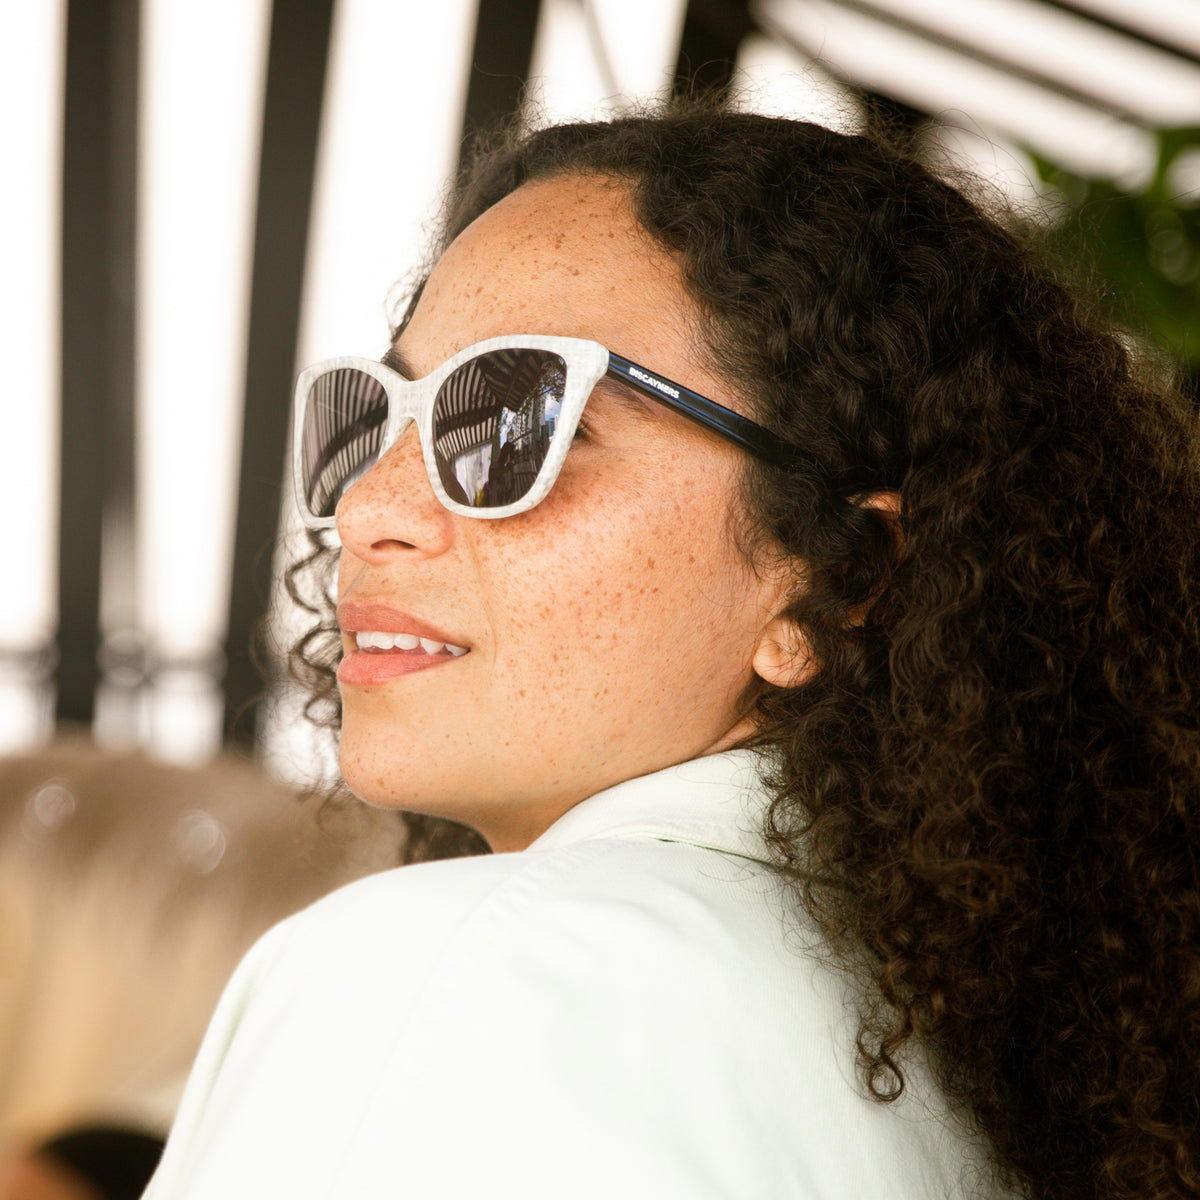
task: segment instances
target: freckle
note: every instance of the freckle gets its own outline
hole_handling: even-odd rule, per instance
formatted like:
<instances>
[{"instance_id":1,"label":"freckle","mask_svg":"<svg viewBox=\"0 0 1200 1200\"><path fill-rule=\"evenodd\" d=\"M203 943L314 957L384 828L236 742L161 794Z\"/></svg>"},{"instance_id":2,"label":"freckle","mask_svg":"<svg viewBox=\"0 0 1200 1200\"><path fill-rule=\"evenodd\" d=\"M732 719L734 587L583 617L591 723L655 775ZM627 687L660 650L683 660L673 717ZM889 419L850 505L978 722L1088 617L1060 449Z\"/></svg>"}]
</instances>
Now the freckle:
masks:
<instances>
[{"instance_id":1,"label":"freckle","mask_svg":"<svg viewBox=\"0 0 1200 1200\"><path fill-rule=\"evenodd\" d=\"M648 569L653 569L655 565L655 561L653 557L648 557L646 561L646 565Z\"/></svg>"},{"instance_id":2,"label":"freckle","mask_svg":"<svg viewBox=\"0 0 1200 1200\"><path fill-rule=\"evenodd\" d=\"M519 697L523 699L526 695L526 693L524 689L520 689L522 690L519 690Z\"/></svg>"},{"instance_id":3,"label":"freckle","mask_svg":"<svg viewBox=\"0 0 1200 1200\"><path fill-rule=\"evenodd\" d=\"M688 555L688 560L689 564L694 564L696 558L692 555Z\"/></svg>"}]
</instances>

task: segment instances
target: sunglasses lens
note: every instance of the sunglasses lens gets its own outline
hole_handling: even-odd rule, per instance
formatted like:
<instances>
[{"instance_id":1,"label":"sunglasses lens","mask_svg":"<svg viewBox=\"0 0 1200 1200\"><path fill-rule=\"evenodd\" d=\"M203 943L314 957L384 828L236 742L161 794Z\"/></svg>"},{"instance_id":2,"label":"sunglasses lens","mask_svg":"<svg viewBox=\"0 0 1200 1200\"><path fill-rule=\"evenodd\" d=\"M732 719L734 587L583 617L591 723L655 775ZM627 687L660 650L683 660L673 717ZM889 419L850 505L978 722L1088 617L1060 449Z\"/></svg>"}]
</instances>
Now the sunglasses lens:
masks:
<instances>
[{"instance_id":1,"label":"sunglasses lens","mask_svg":"<svg viewBox=\"0 0 1200 1200\"><path fill-rule=\"evenodd\" d=\"M473 508L497 508L520 500L530 491L547 457L565 392L566 366L561 356L549 351L517 348L485 352L460 366L441 384L434 407L433 426L434 455L443 487L451 499Z\"/></svg>"},{"instance_id":2,"label":"sunglasses lens","mask_svg":"<svg viewBox=\"0 0 1200 1200\"><path fill-rule=\"evenodd\" d=\"M375 462L379 455L388 413L388 400L384 386L366 372L353 368L341 368L325 372L311 384L305 409L300 448L302 501L312 515L321 518L333 516L338 501L347 488Z\"/></svg>"}]
</instances>

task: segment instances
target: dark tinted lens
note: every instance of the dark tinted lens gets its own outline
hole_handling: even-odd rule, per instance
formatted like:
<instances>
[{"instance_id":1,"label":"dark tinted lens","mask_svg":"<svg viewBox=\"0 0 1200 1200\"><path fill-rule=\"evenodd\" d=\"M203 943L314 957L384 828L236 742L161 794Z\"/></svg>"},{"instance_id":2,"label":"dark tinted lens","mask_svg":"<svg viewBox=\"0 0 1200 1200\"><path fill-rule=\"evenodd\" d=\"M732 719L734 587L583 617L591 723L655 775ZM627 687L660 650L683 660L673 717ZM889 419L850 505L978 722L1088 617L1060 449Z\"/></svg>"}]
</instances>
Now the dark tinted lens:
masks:
<instances>
[{"instance_id":1,"label":"dark tinted lens","mask_svg":"<svg viewBox=\"0 0 1200 1200\"><path fill-rule=\"evenodd\" d=\"M462 365L442 383L435 404L433 425L435 458L443 487L453 500L472 507L495 508L519 500L530 490L547 456L564 395L566 367L562 358L553 352L520 348L487 352Z\"/></svg>"},{"instance_id":2,"label":"dark tinted lens","mask_svg":"<svg viewBox=\"0 0 1200 1200\"><path fill-rule=\"evenodd\" d=\"M342 494L378 457L386 423L388 404L385 388L373 377L354 367L327 371L312 383L307 401L301 438L302 500L315 517L331 517Z\"/></svg>"}]
</instances>

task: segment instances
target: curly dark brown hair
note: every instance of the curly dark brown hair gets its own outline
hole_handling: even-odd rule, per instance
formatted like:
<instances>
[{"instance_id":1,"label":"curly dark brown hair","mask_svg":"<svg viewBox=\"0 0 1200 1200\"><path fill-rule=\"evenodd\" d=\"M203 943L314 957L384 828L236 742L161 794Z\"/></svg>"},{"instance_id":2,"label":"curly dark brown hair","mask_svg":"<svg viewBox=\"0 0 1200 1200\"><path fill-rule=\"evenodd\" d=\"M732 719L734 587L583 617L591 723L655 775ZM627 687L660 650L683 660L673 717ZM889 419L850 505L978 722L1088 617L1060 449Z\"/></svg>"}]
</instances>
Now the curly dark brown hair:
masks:
<instances>
[{"instance_id":1,"label":"curly dark brown hair","mask_svg":"<svg viewBox=\"0 0 1200 1200\"><path fill-rule=\"evenodd\" d=\"M1149 357L1060 284L1027 244L923 166L880 141L786 120L692 107L510 135L476 159L451 195L440 245L526 180L586 171L627 183L643 228L679 262L702 313L712 366L760 420L799 448L795 471L748 464L744 492L757 534L750 553L795 565L794 616L821 670L793 690L762 685L748 698L763 742L779 747L767 836L801 901L871 985L858 1043L868 1087L883 1101L902 1092L905 1044L917 1038L932 1051L943 1087L988 1134L1004 1180L1032 1198L1200 1196L1200 441L1195 414ZM465 831L419 817L411 855L479 850ZM890 494L898 516L863 501Z\"/></svg>"}]
</instances>

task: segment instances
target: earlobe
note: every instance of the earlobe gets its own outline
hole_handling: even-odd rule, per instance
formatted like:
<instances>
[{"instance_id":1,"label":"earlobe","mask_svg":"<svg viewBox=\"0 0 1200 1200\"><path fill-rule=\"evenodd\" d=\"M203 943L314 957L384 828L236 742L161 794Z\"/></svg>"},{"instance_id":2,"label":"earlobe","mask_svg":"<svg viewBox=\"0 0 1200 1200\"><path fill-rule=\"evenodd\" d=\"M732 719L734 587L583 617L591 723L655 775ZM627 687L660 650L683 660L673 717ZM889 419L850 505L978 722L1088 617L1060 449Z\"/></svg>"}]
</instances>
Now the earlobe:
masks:
<instances>
[{"instance_id":1,"label":"earlobe","mask_svg":"<svg viewBox=\"0 0 1200 1200\"><path fill-rule=\"evenodd\" d=\"M792 619L783 614L772 619L761 633L752 658L753 670L767 683L784 688L797 687L811 675L813 667L809 644Z\"/></svg>"}]
</instances>

